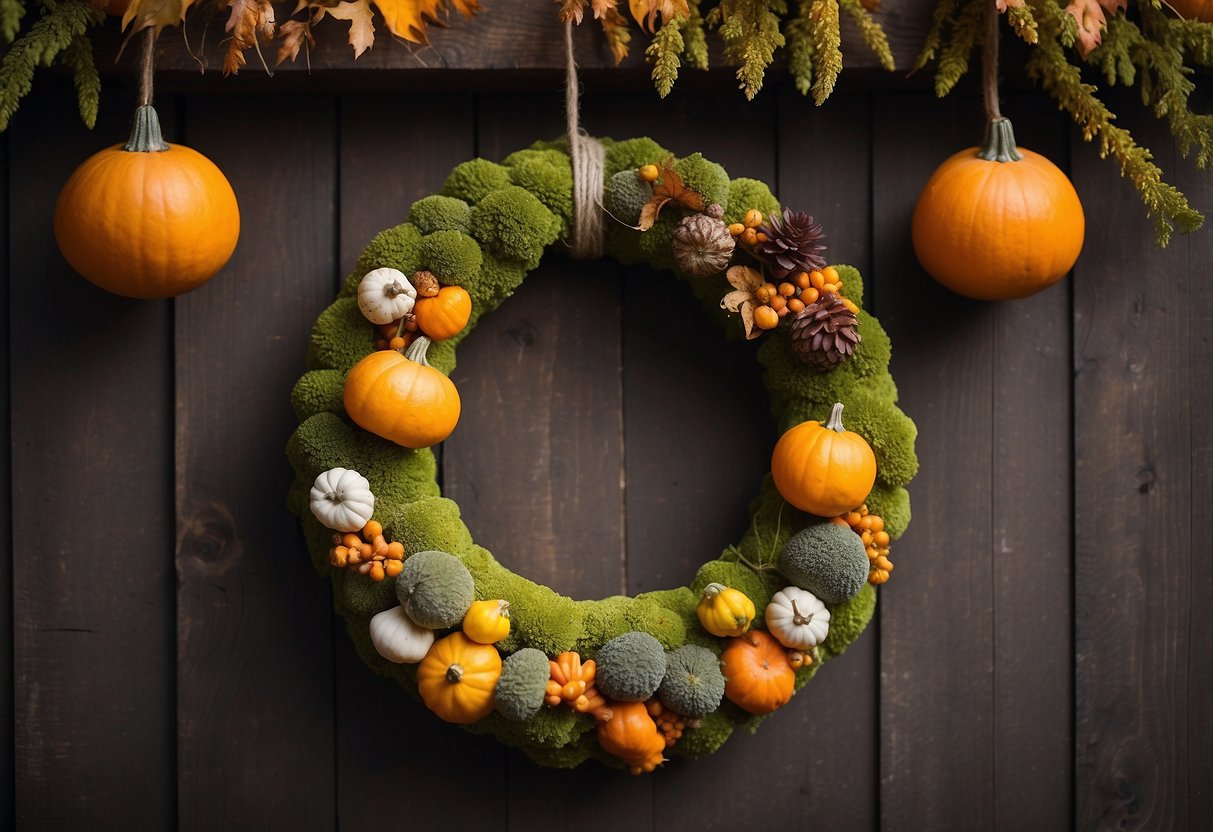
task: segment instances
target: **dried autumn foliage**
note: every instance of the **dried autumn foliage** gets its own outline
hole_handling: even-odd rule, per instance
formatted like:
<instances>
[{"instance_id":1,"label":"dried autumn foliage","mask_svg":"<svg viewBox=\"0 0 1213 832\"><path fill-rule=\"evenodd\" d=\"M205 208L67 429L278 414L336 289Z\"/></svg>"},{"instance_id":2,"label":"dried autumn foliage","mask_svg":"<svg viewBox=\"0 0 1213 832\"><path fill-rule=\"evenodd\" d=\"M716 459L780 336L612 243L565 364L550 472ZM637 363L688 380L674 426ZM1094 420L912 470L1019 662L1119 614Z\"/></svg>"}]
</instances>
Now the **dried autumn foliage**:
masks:
<instances>
[{"instance_id":1,"label":"dried autumn foliage","mask_svg":"<svg viewBox=\"0 0 1213 832\"><path fill-rule=\"evenodd\" d=\"M698 193L686 187L679 176L672 168L673 160L668 159L659 165L659 179L652 185L653 197L643 206L637 230L646 231L652 227L664 206L672 202L680 205L692 211L703 211L705 206L703 197Z\"/></svg>"},{"instance_id":2,"label":"dried autumn foliage","mask_svg":"<svg viewBox=\"0 0 1213 832\"><path fill-rule=\"evenodd\" d=\"M231 36L225 54L223 69L224 74L235 74L246 62L243 52L254 47L260 56L259 40L271 41L276 31L274 11L269 0L229 0L230 16L224 28ZM262 56L262 65L266 64Z\"/></svg>"}]
</instances>

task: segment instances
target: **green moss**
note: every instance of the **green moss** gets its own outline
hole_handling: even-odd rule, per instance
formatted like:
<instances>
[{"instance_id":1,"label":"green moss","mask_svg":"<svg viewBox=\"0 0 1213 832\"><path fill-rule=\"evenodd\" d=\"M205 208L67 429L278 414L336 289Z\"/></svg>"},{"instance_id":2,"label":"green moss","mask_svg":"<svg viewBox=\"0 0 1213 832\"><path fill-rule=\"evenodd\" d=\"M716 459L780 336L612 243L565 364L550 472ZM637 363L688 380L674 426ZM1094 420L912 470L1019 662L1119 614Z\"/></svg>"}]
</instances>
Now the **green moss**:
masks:
<instances>
[{"instance_id":1,"label":"green moss","mask_svg":"<svg viewBox=\"0 0 1213 832\"><path fill-rule=\"evenodd\" d=\"M617 701L641 701L649 699L657 690L666 672L666 656L661 644L651 635L641 632L627 632L609 641L594 654L597 665L596 684L603 695Z\"/></svg>"},{"instance_id":2,"label":"green moss","mask_svg":"<svg viewBox=\"0 0 1213 832\"><path fill-rule=\"evenodd\" d=\"M419 269L421 232L416 226L405 223L381 232L374 237L362 253L351 276L352 286L348 280L342 295L353 296L356 292L356 286L362 276L376 268L387 267L395 268L409 276Z\"/></svg>"},{"instance_id":3,"label":"green moss","mask_svg":"<svg viewBox=\"0 0 1213 832\"><path fill-rule=\"evenodd\" d=\"M381 522L389 539L401 542L407 553L436 550L460 557L473 546L472 535L462 521L458 505L452 500L434 496L427 496L401 505L381 506L375 516Z\"/></svg>"},{"instance_id":4,"label":"green moss","mask_svg":"<svg viewBox=\"0 0 1213 832\"><path fill-rule=\"evenodd\" d=\"M518 722L524 721L535 715L544 704L546 685L550 677L550 667L548 657L540 651L532 648L525 648L510 655L504 660L501 674L494 690L495 708L508 720Z\"/></svg>"},{"instance_id":5,"label":"green moss","mask_svg":"<svg viewBox=\"0 0 1213 832\"><path fill-rule=\"evenodd\" d=\"M306 372L296 383L291 393L291 404L297 418L302 421L317 413L328 412L339 414L344 414L343 398L344 380L345 375L342 371L334 369L320 369Z\"/></svg>"},{"instance_id":6,"label":"green moss","mask_svg":"<svg viewBox=\"0 0 1213 832\"><path fill-rule=\"evenodd\" d=\"M662 703L677 713L690 717L702 717L715 711L724 699L725 679L721 671L718 655L707 648L693 645L687 645L667 653L666 671L657 693Z\"/></svg>"},{"instance_id":7,"label":"green moss","mask_svg":"<svg viewBox=\"0 0 1213 832\"><path fill-rule=\"evenodd\" d=\"M704 199L706 205L719 204L727 209L730 191L730 183L728 175L723 167L704 158L701 153L694 153L677 161L674 165L674 169L681 179L684 186L700 194Z\"/></svg>"},{"instance_id":8,"label":"green moss","mask_svg":"<svg viewBox=\"0 0 1213 832\"><path fill-rule=\"evenodd\" d=\"M865 393L861 395L855 395L847 405L844 414L844 422L847 428L863 436L871 446L876 456L878 481L888 486L899 486L908 483L918 471L918 461L914 448L917 432L915 424L890 401Z\"/></svg>"},{"instance_id":9,"label":"green moss","mask_svg":"<svg viewBox=\"0 0 1213 832\"><path fill-rule=\"evenodd\" d=\"M772 594L763 581L753 570L741 563L722 560L711 560L700 567L691 586L692 591L698 598L709 583L719 583L742 592L754 603L756 610L754 625L761 627L763 614Z\"/></svg>"},{"instance_id":10,"label":"green moss","mask_svg":"<svg viewBox=\"0 0 1213 832\"><path fill-rule=\"evenodd\" d=\"M468 291L472 301L472 316L463 332L447 343L457 344L462 337L471 331L481 315L494 308L513 293L522 282L526 274L526 269L524 265L515 260L503 259L491 253L485 253L478 274L460 284Z\"/></svg>"},{"instance_id":11,"label":"green moss","mask_svg":"<svg viewBox=\"0 0 1213 832\"><path fill-rule=\"evenodd\" d=\"M683 736L671 751L678 756L694 758L713 753L731 736L736 724L726 710L721 709L704 716L699 727L685 730Z\"/></svg>"},{"instance_id":12,"label":"green moss","mask_svg":"<svg viewBox=\"0 0 1213 832\"><path fill-rule=\"evenodd\" d=\"M864 310L858 312L859 330L862 339L852 357L845 363L854 366L850 368L852 374L860 379L887 370L891 356L891 342L886 332L876 319Z\"/></svg>"},{"instance_id":13,"label":"green moss","mask_svg":"<svg viewBox=\"0 0 1213 832\"><path fill-rule=\"evenodd\" d=\"M569 156L561 150L533 148L515 152L502 162L508 168L512 183L527 190L539 199L541 203L559 219L561 224L560 233L565 236L571 227L573 220L573 178Z\"/></svg>"},{"instance_id":14,"label":"green moss","mask_svg":"<svg viewBox=\"0 0 1213 832\"><path fill-rule=\"evenodd\" d=\"M472 214L473 233L477 240L500 257L522 262L528 270L537 266L545 248L556 240L560 231L560 220L532 194L518 186L510 186L486 195L474 208Z\"/></svg>"},{"instance_id":15,"label":"green moss","mask_svg":"<svg viewBox=\"0 0 1213 832\"><path fill-rule=\"evenodd\" d=\"M335 369L345 373L355 364L374 349L375 329L361 314L355 297L338 299L321 313L313 328L308 354L308 369Z\"/></svg>"},{"instance_id":16,"label":"green moss","mask_svg":"<svg viewBox=\"0 0 1213 832\"><path fill-rule=\"evenodd\" d=\"M437 231L455 231L467 233L469 229L470 205L461 199L440 195L431 195L414 202L410 209L409 222L414 225L424 234L431 234Z\"/></svg>"},{"instance_id":17,"label":"green moss","mask_svg":"<svg viewBox=\"0 0 1213 832\"><path fill-rule=\"evenodd\" d=\"M604 190L604 206L611 216L621 223L634 226L638 224L642 208L652 197L652 187L642 180L634 169L620 171L609 179Z\"/></svg>"},{"instance_id":18,"label":"green moss","mask_svg":"<svg viewBox=\"0 0 1213 832\"><path fill-rule=\"evenodd\" d=\"M408 615L418 626L430 629L440 629L458 626L475 597L474 581L470 573L460 560L451 554L435 550L412 553L405 559L403 569L396 581L396 596Z\"/></svg>"},{"instance_id":19,"label":"green moss","mask_svg":"<svg viewBox=\"0 0 1213 832\"><path fill-rule=\"evenodd\" d=\"M724 221L729 224L741 222L749 209L756 208L766 217L780 210L780 205L766 184L758 180L746 178L737 178L730 181Z\"/></svg>"},{"instance_id":20,"label":"green moss","mask_svg":"<svg viewBox=\"0 0 1213 832\"><path fill-rule=\"evenodd\" d=\"M460 231L436 231L422 238L420 245L421 268L432 272L442 284L451 284L462 285L466 281L473 280L481 267L482 255L480 248L472 237Z\"/></svg>"},{"instance_id":21,"label":"green moss","mask_svg":"<svg viewBox=\"0 0 1213 832\"><path fill-rule=\"evenodd\" d=\"M510 185L509 172L504 166L479 158L456 165L440 190L443 195L463 200L473 205L479 202L489 194Z\"/></svg>"},{"instance_id":22,"label":"green moss","mask_svg":"<svg viewBox=\"0 0 1213 832\"><path fill-rule=\"evenodd\" d=\"M857 305L863 307L865 293L862 276L856 268L850 265L842 264L831 264L839 274L839 278L842 282L842 294Z\"/></svg>"},{"instance_id":23,"label":"green moss","mask_svg":"<svg viewBox=\"0 0 1213 832\"><path fill-rule=\"evenodd\" d=\"M885 523L886 530L894 540L901 536L909 525L911 518L911 508L909 492L903 487L891 487L878 481L866 501L870 511L881 516Z\"/></svg>"},{"instance_id":24,"label":"green moss","mask_svg":"<svg viewBox=\"0 0 1213 832\"><path fill-rule=\"evenodd\" d=\"M864 547L858 536L848 527L832 523L819 523L807 527L792 537L780 552L779 569L791 583L810 592L826 603L839 603L855 596L867 583L869 564Z\"/></svg>"},{"instance_id":25,"label":"green moss","mask_svg":"<svg viewBox=\"0 0 1213 832\"><path fill-rule=\"evenodd\" d=\"M377 582L353 569L333 569L334 601L339 612L361 618L367 618L397 605L396 588L396 579L390 578Z\"/></svg>"},{"instance_id":26,"label":"green moss","mask_svg":"<svg viewBox=\"0 0 1213 832\"><path fill-rule=\"evenodd\" d=\"M877 597L876 589L866 582L860 592L850 600L837 604L826 604L831 614L829 631L820 649L829 656L838 656L864 632L874 614Z\"/></svg>"},{"instance_id":27,"label":"green moss","mask_svg":"<svg viewBox=\"0 0 1213 832\"><path fill-rule=\"evenodd\" d=\"M620 171L635 170L646 164L659 164L672 154L650 138L645 137L613 142L607 147L604 160L605 174L608 179Z\"/></svg>"}]
</instances>

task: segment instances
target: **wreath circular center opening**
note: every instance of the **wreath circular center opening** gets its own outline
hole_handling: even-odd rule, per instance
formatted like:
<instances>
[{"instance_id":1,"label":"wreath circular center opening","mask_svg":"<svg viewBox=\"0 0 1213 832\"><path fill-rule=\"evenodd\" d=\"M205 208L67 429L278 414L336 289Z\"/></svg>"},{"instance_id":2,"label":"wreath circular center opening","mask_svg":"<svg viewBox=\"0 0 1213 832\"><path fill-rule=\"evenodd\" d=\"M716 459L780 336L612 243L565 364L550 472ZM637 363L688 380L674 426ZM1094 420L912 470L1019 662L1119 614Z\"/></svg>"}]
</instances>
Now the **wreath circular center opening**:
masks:
<instances>
[{"instance_id":1,"label":"wreath circular center opening","mask_svg":"<svg viewBox=\"0 0 1213 832\"><path fill-rule=\"evenodd\" d=\"M335 606L366 664L416 694L437 716L521 749L539 764L568 768L593 757L641 774L674 757L714 752L738 726L753 729L861 634L875 612L876 586L890 577L889 545L910 522L907 484L917 469L914 425L896 406L888 336L863 306L863 280L855 269L823 260L822 230L807 214L782 210L766 185L754 179L730 179L722 167L695 154L677 160L649 138L605 143L606 256L677 273L730 332L763 340L757 354L780 438L767 476L750 506L751 524L737 544L706 555L690 586L595 600L574 600L507 570L473 539L454 502L440 495L433 446L457 429L462 403L450 379L457 344L538 265L547 247L562 246L573 223L573 175L563 142L538 143L497 163L476 159L456 166L439 193L414 202L405 222L374 237L336 299L315 321L305 372L291 394L300 424L287 445L296 476L289 505L300 517L314 566L332 580Z\"/></svg>"}]
</instances>

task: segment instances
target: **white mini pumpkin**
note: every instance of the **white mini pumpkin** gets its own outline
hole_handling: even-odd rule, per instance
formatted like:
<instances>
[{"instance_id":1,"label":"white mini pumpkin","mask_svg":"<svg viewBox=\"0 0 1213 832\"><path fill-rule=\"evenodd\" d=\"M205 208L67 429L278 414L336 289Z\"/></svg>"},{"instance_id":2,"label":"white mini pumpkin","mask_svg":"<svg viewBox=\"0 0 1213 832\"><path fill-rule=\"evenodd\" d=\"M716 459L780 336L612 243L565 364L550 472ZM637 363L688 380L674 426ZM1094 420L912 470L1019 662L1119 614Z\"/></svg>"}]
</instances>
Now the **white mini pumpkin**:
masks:
<instances>
[{"instance_id":1,"label":"white mini pumpkin","mask_svg":"<svg viewBox=\"0 0 1213 832\"><path fill-rule=\"evenodd\" d=\"M830 615L829 611L819 599L811 593L795 586L789 586L773 595L765 611L765 621L769 632L787 649L808 650L822 643L828 634Z\"/></svg>"},{"instance_id":2,"label":"white mini pumpkin","mask_svg":"<svg viewBox=\"0 0 1213 832\"><path fill-rule=\"evenodd\" d=\"M416 289L403 273L397 269L385 267L370 271L361 280L358 287L358 304L363 315L374 324L388 324L411 313L416 299Z\"/></svg>"},{"instance_id":3,"label":"white mini pumpkin","mask_svg":"<svg viewBox=\"0 0 1213 832\"><path fill-rule=\"evenodd\" d=\"M372 517L375 501L368 480L356 471L338 467L323 472L316 478L310 492L310 508L317 519L327 527L342 532L355 532L361 530Z\"/></svg>"},{"instance_id":4,"label":"white mini pumpkin","mask_svg":"<svg viewBox=\"0 0 1213 832\"><path fill-rule=\"evenodd\" d=\"M371 619L369 627L372 643L379 654L389 661L400 664L417 664L426 656L435 639L432 631L417 625L410 619L401 606L397 606L379 613Z\"/></svg>"}]
</instances>

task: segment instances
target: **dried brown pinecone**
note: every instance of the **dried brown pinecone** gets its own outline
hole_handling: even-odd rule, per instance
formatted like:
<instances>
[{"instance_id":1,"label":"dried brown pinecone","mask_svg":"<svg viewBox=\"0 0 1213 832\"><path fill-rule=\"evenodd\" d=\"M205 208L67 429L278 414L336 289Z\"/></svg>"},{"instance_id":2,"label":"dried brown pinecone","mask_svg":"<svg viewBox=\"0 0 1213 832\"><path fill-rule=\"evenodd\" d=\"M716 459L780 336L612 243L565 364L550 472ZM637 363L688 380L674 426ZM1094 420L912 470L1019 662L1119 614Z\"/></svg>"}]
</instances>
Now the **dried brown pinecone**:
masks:
<instances>
[{"instance_id":1,"label":"dried brown pinecone","mask_svg":"<svg viewBox=\"0 0 1213 832\"><path fill-rule=\"evenodd\" d=\"M674 229L671 242L672 251L678 269L685 274L695 277L704 277L716 274L726 269L735 248L735 239L729 234L727 226L720 217L723 212L719 210L719 206L713 205L705 213L686 216Z\"/></svg>"},{"instance_id":2,"label":"dried brown pinecone","mask_svg":"<svg viewBox=\"0 0 1213 832\"><path fill-rule=\"evenodd\" d=\"M781 279L792 275L824 268L825 261L821 254L825 251L821 226L807 213L783 209L782 220L777 216L771 216L768 224L759 230L768 238L756 246L756 253L765 260L774 276Z\"/></svg>"},{"instance_id":3,"label":"dried brown pinecone","mask_svg":"<svg viewBox=\"0 0 1213 832\"><path fill-rule=\"evenodd\" d=\"M862 340L858 330L857 316L847 308L838 296L827 293L816 302L808 305L793 320L790 331L790 335L793 351L802 362L820 370L831 370L852 355L856 346Z\"/></svg>"}]
</instances>

